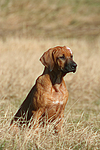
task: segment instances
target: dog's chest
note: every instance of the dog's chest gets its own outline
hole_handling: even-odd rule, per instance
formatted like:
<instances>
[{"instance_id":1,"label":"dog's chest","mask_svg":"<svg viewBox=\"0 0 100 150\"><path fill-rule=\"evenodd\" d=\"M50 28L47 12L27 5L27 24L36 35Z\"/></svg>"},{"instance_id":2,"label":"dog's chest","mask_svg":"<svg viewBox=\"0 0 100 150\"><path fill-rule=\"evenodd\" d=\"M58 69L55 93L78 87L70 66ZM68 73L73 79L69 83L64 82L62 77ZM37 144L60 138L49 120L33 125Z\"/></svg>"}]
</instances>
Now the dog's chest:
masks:
<instances>
[{"instance_id":1,"label":"dog's chest","mask_svg":"<svg viewBox=\"0 0 100 150\"><path fill-rule=\"evenodd\" d=\"M68 92L65 85L61 84L63 85L58 86L60 85L55 85L54 87L54 91L52 93L52 103L56 105L59 105L57 104L62 105L66 105L68 98Z\"/></svg>"},{"instance_id":2,"label":"dog's chest","mask_svg":"<svg viewBox=\"0 0 100 150\"><path fill-rule=\"evenodd\" d=\"M34 102L35 102L37 107L39 108L40 107L44 107L48 108L50 105L50 107L53 106L65 106L67 102L68 98L68 93L64 80L61 80L63 81L59 84L52 85L49 78L44 79L46 80L41 80L45 78L41 77L40 77L36 85L36 89L37 89L34 95Z\"/></svg>"},{"instance_id":3,"label":"dog's chest","mask_svg":"<svg viewBox=\"0 0 100 150\"><path fill-rule=\"evenodd\" d=\"M52 92L47 96L49 97L45 97L46 101L45 100L47 108L48 118L52 118L50 117L55 116L55 117L59 116L61 113L65 108L66 102L67 104L68 96L68 92L66 88L67 87L56 87L57 89L53 88L55 89L52 89ZM60 90L57 90L58 88Z\"/></svg>"}]
</instances>

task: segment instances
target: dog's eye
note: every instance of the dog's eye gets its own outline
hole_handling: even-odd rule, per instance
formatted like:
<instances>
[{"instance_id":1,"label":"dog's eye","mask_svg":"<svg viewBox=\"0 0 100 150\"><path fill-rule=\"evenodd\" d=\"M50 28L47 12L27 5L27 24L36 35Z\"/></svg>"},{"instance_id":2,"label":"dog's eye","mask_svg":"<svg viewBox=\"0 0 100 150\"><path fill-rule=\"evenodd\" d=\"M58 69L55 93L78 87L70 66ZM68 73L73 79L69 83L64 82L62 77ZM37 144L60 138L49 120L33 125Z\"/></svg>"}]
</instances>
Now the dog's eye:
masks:
<instances>
[{"instance_id":1,"label":"dog's eye","mask_svg":"<svg viewBox=\"0 0 100 150\"><path fill-rule=\"evenodd\" d=\"M65 55L63 53L63 55L58 58L62 59L65 59Z\"/></svg>"},{"instance_id":2,"label":"dog's eye","mask_svg":"<svg viewBox=\"0 0 100 150\"><path fill-rule=\"evenodd\" d=\"M71 58L73 58L73 55L71 55Z\"/></svg>"}]
</instances>

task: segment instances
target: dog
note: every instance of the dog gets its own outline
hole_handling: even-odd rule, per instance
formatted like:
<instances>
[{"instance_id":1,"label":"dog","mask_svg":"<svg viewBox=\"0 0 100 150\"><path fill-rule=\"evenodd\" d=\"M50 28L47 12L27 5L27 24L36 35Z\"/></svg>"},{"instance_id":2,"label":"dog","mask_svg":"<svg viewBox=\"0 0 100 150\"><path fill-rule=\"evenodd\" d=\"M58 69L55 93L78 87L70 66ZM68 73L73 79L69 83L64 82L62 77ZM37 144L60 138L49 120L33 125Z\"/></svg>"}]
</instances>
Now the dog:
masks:
<instances>
[{"instance_id":1,"label":"dog","mask_svg":"<svg viewBox=\"0 0 100 150\"><path fill-rule=\"evenodd\" d=\"M71 72L75 73L76 71L77 64L73 61L73 56L72 51L69 47L63 46L57 46L53 48L51 48L45 52L44 53L41 57L40 60L41 62L45 67L42 75L39 76L36 81L35 85L34 85L24 101L15 115L11 121L11 125L17 121L19 124L19 126L22 126L24 124L29 124L30 121L34 126L35 128L39 127L40 124L44 124L45 120L44 118L46 118L47 122L50 123L56 120L58 120L57 121L54 128L56 132L60 132L63 122L64 115L64 111L68 98L68 92L66 87L65 82L63 78L67 73Z\"/></svg>"}]
</instances>

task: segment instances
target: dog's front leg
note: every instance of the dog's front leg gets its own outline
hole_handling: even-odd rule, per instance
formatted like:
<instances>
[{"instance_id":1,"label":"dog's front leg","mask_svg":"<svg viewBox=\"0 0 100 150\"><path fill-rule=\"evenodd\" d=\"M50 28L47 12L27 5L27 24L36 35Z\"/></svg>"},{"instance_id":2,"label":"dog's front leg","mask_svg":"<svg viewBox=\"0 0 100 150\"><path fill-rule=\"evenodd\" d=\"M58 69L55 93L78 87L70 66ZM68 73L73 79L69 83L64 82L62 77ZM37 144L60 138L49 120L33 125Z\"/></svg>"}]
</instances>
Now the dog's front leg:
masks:
<instances>
[{"instance_id":1,"label":"dog's front leg","mask_svg":"<svg viewBox=\"0 0 100 150\"><path fill-rule=\"evenodd\" d=\"M36 111L32 111L33 115L31 119L29 127L33 127L31 128L35 129L39 127L39 120L44 112L45 111L44 108L40 108Z\"/></svg>"},{"instance_id":2,"label":"dog's front leg","mask_svg":"<svg viewBox=\"0 0 100 150\"><path fill-rule=\"evenodd\" d=\"M57 117L56 123L54 127L55 131L55 133L63 133L63 129L62 128L64 115L64 111L62 111L58 118Z\"/></svg>"}]
</instances>

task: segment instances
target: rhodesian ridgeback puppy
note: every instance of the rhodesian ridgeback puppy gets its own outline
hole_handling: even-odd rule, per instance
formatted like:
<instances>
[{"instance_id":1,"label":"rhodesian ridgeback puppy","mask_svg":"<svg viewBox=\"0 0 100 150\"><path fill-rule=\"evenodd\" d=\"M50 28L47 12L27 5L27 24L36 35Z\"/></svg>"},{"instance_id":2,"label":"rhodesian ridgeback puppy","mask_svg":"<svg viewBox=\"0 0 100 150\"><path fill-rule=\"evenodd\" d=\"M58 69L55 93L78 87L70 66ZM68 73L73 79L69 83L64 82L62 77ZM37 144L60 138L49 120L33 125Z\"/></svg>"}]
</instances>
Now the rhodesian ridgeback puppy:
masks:
<instances>
[{"instance_id":1,"label":"rhodesian ridgeback puppy","mask_svg":"<svg viewBox=\"0 0 100 150\"><path fill-rule=\"evenodd\" d=\"M46 117L48 121L46 122L52 122L57 119L59 119L58 120L55 126L55 131L59 132L61 129L61 128L63 121L65 105L66 105L68 98L68 92L63 78L67 73L72 72L74 73L76 70L77 65L73 60L73 56L72 52L70 48L65 46L56 46L58 47L51 48L43 54L41 58L40 59L41 62L45 67L43 74L38 77L35 84L22 104L12 120L11 123L18 121L20 125L21 127L21 125L26 123L27 125L30 121L36 127L43 123Z\"/></svg>"}]
</instances>

